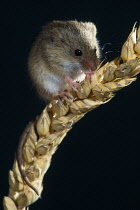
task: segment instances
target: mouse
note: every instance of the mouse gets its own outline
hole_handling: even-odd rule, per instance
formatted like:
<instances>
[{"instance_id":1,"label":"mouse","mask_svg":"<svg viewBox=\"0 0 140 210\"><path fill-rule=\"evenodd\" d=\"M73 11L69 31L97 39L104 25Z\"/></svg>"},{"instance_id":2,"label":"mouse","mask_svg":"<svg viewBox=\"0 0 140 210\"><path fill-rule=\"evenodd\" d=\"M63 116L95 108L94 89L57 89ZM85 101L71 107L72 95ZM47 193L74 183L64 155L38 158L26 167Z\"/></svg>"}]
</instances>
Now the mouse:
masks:
<instances>
[{"instance_id":1,"label":"mouse","mask_svg":"<svg viewBox=\"0 0 140 210\"><path fill-rule=\"evenodd\" d=\"M77 91L80 86L80 81L84 80L85 76L88 76L93 73L97 68L99 64L100 58L100 50L99 43L96 37L97 29L94 23L90 22L66 21L52 21L42 28L42 30L37 36L29 53L28 62L28 71L34 86L37 92L42 99L46 102L51 101L55 99L64 99L68 101L68 98L73 98L71 94L68 91L69 88L73 90Z\"/></svg>"},{"instance_id":2,"label":"mouse","mask_svg":"<svg viewBox=\"0 0 140 210\"><path fill-rule=\"evenodd\" d=\"M96 26L91 22L65 21L52 21L42 28L42 30L37 37L29 53L28 62L28 68L29 74L38 93L41 98L46 102L56 99L61 101L63 99L67 101L72 98L72 95L68 92L68 88L77 91L80 86L79 82L83 80L86 76L90 78L90 75L94 73L98 66L100 61L100 49L98 41L96 37L97 31ZM22 156L22 150L31 127L31 122L25 129L20 139L16 155L19 170L24 181L39 197L39 193L35 187L29 182L23 169L22 168L23 163Z\"/></svg>"}]
</instances>

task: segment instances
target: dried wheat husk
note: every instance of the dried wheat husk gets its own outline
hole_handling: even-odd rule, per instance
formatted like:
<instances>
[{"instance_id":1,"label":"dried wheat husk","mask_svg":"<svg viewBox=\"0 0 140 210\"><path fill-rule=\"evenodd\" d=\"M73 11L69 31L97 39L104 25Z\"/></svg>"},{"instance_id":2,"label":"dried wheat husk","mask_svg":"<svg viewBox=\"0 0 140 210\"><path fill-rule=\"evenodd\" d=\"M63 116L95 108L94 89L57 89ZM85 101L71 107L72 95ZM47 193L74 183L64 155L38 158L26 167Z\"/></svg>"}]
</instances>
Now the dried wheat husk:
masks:
<instances>
[{"instance_id":1,"label":"dried wheat husk","mask_svg":"<svg viewBox=\"0 0 140 210\"><path fill-rule=\"evenodd\" d=\"M35 122L33 122L29 132L26 138L26 142L22 150L23 154L23 164L22 166L30 183L36 188L39 193L39 195L25 183L22 178L18 168L16 158L14 161L13 169L9 173L9 195L6 197L4 197L3 204L5 210L24 210L28 206L35 202L39 197L41 193L43 188L42 184L43 178L48 169L50 165L52 156L55 152L58 146L66 135L68 131L72 128L74 124L80 120L86 113L103 104L106 103L112 99L117 91L129 85L136 80L136 76L140 71L140 28L136 31L135 25L123 46L120 57L115 59L112 61L107 63L95 72L92 76L92 82L86 79L81 83L81 87L79 93L73 93L74 100L70 103L65 103L61 106L57 101L49 103L46 107Z\"/></svg>"}]
</instances>

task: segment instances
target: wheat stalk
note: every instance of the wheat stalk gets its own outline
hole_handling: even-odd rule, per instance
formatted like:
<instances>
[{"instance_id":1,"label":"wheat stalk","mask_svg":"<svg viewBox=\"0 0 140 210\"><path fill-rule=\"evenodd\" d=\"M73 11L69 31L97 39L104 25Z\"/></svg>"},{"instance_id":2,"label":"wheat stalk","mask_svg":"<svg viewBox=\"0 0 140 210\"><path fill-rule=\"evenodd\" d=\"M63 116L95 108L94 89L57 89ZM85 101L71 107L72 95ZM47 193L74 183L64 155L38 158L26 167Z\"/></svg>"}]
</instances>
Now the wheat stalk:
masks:
<instances>
[{"instance_id":1,"label":"wheat stalk","mask_svg":"<svg viewBox=\"0 0 140 210\"><path fill-rule=\"evenodd\" d=\"M136 80L136 76L140 71L140 26L138 30L134 26L132 31L128 37L122 48L121 56L112 61L107 63L98 70L92 75L92 83L86 78L81 84L81 88L79 92L72 92L74 99L71 103L61 104L52 102L48 105L46 107L38 118L27 126L21 138L26 141L22 149L22 153L23 157L22 166L30 183L33 185L37 192L37 193L26 184L24 182L20 173L16 158L15 158L12 170L9 173L9 185L10 185L8 197L4 197L3 205L5 210L24 210L38 199L43 189L42 184L43 178L50 165L51 159L58 146L71 128L78 121L88 112L102 104L106 103L114 97L114 93L124 87L129 85Z\"/></svg>"}]
</instances>

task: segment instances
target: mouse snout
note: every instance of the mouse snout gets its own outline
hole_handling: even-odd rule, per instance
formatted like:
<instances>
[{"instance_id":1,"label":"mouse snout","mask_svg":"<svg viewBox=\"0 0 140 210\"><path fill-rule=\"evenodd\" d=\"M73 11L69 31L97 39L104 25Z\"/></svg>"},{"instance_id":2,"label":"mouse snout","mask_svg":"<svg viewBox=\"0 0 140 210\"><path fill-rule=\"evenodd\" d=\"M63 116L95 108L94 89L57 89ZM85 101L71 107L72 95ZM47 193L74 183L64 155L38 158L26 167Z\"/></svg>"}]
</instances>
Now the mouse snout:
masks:
<instances>
[{"instance_id":1,"label":"mouse snout","mask_svg":"<svg viewBox=\"0 0 140 210\"><path fill-rule=\"evenodd\" d=\"M97 69L97 65L96 62L90 61L85 63L84 62L84 66L85 70L91 72L91 71L95 71Z\"/></svg>"}]
</instances>

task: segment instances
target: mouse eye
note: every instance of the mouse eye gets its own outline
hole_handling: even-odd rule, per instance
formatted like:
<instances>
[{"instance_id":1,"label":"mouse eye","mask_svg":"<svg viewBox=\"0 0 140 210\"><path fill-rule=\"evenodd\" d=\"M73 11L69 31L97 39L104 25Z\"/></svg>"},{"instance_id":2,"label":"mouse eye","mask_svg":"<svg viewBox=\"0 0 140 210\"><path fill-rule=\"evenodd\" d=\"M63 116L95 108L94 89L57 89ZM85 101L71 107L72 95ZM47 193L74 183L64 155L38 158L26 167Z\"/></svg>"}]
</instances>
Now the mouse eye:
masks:
<instances>
[{"instance_id":1,"label":"mouse eye","mask_svg":"<svg viewBox=\"0 0 140 210\"><path fill-rule=\"evenodd\" d=\"M76 49L75 51L75 55L78 56L82 56L83 53L82 52L80 49Z\"/></svg>"}]
</instances>

